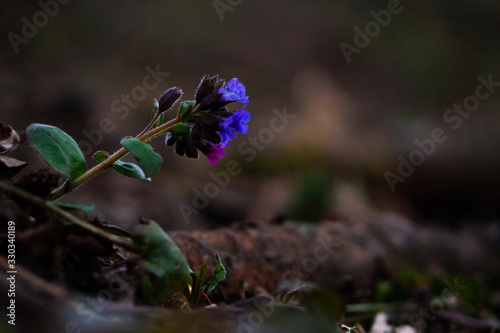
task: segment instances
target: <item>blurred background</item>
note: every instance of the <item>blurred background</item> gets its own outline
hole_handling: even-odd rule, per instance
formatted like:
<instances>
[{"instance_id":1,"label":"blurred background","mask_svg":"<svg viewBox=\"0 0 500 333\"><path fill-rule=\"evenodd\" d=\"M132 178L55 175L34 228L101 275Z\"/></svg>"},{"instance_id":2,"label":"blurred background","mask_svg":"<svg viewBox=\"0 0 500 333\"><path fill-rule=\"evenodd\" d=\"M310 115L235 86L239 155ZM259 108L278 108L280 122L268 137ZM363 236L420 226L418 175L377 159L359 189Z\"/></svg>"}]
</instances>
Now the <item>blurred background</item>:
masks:
<instances>
[{"instance_id":1,"label":"blurred background","mask_svg":"<svg viewBox=\"0 0 500 333\"><path fill-rule=\"evenodd\" d=\"M218 74L227 80L236 77L245 84L250 101L246 108L252 115L249 135L239 135L226 150L226 157L211 167L203 155L196 161L179 156L159 138L151 143L164 158L164 166L149 184L108 171L62 200L69 202L95 202L99 215L125 226L136 225L141 217L158 220L166 229L213 227L239 220L266 221L288 219L311 221L359 218L373 210L393 210L422 223L437 223L453 226L469 223L496 221L500 214L500 136L499 127L500 87L491 86L491 94L472 112L450 114L447 110L472 99L482 78L500 83L500 3L493 1L266 1L66 1L45 0L37 1L5 1L0 4L1 51L0 56L0 121L22 131L32 122L52 124L71 134L86 152L104 149L110 152L118 149L121 137L139 133L149 120L154 98L173 85L184 89L184 99L191 99L203 74ZM428 141L437 127L442 129L446 138L419 162L415 140ZM413 154L418 164L410 174L388 185L388 173L400 177L398 167ZM13 156L30 161L24 175L44 166L26 145ZM234 159L241 171L219 186L215 181ZM93 165L91 154L87 154L88 164ZM284 125L277 132L272 124ZM275 120L278 114L290 115Z\"/></svg>"}]
</instances>

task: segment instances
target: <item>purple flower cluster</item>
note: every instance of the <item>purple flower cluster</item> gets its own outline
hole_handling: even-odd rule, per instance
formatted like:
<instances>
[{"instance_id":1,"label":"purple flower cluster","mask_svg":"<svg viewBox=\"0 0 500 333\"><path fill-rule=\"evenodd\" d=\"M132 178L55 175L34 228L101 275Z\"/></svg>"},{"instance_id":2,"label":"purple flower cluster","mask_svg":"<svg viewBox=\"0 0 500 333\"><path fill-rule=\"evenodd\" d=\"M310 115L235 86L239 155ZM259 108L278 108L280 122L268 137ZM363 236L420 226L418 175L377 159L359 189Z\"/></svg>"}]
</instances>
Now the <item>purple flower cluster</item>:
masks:
<instances>
[{"instance_id":1,"label":"purple flower cluster","mask_svg":"<svg viewBox=\"0 0 500 333\"><path fill-rule=\"evenodd\" d=\"M209 151L206 155L211 165L216 164L218 159L222 158L225 154L224 149L228 144L231 139L236 138L236 133L240 133L244 134L248 133L248 127L247 123L249 122L251 117L250 113L241 108L240 110L233 112L233 114L220 122L219 125L220 130L219 133L221 136L221 142L211 147Z\"/></svg>"},{"instance_id":2,"label":"purple flower cluster","mask_svg":"<svg viewBox=\"0 0 500 333\"><path fill-rule=\"evenodd\" d=\"M225 155L224 149L230 140L236 137L236 133L248 134L248 126L251 116L243 107L236 111L229 111L225 106L231 102L249 103L245 87L236 77L227 83L217 76L204 76L195 94L195 100L181 103L178 117L184 121L168 133L166 142L168 146L176 144L176 153L194 158L198 157L198 150L207 156L210 165L216 164L218 160Z\"/></svg>"}]
</instances>

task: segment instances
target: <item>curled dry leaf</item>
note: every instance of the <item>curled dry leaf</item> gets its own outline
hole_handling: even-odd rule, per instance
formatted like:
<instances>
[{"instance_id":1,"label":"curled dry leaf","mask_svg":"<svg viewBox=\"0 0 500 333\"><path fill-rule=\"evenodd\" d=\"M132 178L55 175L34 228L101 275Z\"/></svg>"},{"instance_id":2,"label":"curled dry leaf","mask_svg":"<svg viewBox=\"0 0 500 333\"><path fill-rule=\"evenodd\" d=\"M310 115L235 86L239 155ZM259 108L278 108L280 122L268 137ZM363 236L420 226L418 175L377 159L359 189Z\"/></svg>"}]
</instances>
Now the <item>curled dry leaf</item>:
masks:
<instances>
[{"instance_id":1,"label":"curled dry leaf","mask_svg":"<svg viewBox=\"0 0 500 333\"><path fill-rule=\"evenodd\" d=\"M0 155L14 150L18 148L18 146L22 143L20 135L10 126L6 125L6 126L0 123Z\"/></svg>"},{"instance_id":2,"label":"curled dry leaf","mask_svg":"<svg viewBox=\"0 0 500 333\"><path fill-rule=\"evenodd\" d=\"M17 174L20 170L24 168L27 164L26 162L18 160L14 158L6 156L0 156L0 179L5 179L10 178Z\"/></svg>"}]
</instances>

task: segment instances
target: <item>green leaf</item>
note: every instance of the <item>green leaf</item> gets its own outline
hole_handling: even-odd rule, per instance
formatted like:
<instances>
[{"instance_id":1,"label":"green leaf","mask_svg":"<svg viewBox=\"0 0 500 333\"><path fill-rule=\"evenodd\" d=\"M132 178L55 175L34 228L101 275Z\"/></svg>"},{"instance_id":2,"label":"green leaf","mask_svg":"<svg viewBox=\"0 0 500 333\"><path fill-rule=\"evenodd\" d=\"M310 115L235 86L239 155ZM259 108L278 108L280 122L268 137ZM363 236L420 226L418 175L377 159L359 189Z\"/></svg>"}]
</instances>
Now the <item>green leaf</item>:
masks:
<instances>
[{"instance_id":1,"label":"green leaf","mask_svg":"<svg viewBox=\"0 0 500 333\"><path fill-rule=\"evenodd\" d=\"M192 290L192 294L196 295L197 296L203 293L206 286L206 276L208 272L208 267L204 264L201 266L195 271L194 276Z\"/></svg>"},{"instance_id":2,"label":"green leaf","mask_svg":"<svg viewBox=\"0 0 500 333\"><path fill-rule=\"evenodd\" d=\"M219 255L215 254L216 260L217 260L217 264L213 274L209 280L207 285L208 285L207 293L213 290L218 284L220 282L224 280L226 275L226 270L222 263L220 258Z\"/></svg>"},{"instance_id":3,"label":"green leaf","mask_svg":"<svg viewBox=\"0 0 500 333\"><path fill-rule=\"evenodd\" d=\"M134 234L132 238L134 242L142 252L143 264L145 268L150 274L145 277L142 282L141 289L143 295L148 301L157 302L162 302L174 292L179 291L187 284L190 277L191 270L183 254L171 238L160 228L156 222L150 221L146 227Z\"/></svg>"},{"instance_id":4,"label":"green leaf","mask_svg":"<svg viewBox=\"0 0 500 333\"><path fill-rule=\"evenodd\" d=\"M190 131L192 127L183 123L177 123L170 128L169 132L171 132L173 137L185 135L189 135Z\"/></svg>"},{"instance_id":5,"label":"green leaf","mask_svg":"<svg viewBox=\"0 0 500 333\"><path fill-rule=\"evenodd\" d=\"M97 160L100 163L107 159L110 156L108 152L104 151L97 151L93 156L93 158Z\"/></svg>"},{"instance_id":6,"label":"green leaf","mask_svg":"<svg viewBox=\"0 0 500 333\"><path fill-rule=\"evenodd\" d=\"M207 280L208 269L206 264L204 264L191 274L191 282L190 280L191 287L190 294L186 296L189 302L193 307L197 307L201 299L201 297L204 293L208 293L215 289L219 282L223 281L225 279L226 273L225 267L223 265L219 256L215 253L217 264L213 273L211 277Z\"/></svg>"},{"instance_id":7,"label":"green leaf","mask_svg":"<svg viewBox=\"0 0 500 333\"><path fill-rule=\"evenodd\" d=\"M151 120L155 119L157 116L159 111L159 107L158 100L156 99L154 99L154 107L151 113Z\"/></svg>"},{"instance_id":8,"label":"green leaf","mask_svg":"<svg viewBox=\"0 0 500 333\"><path fill-rule=\"evenodd\" d=\"M92 203L74 204L59 202L54 202L56 205L66 210L81 210L84 214L85 217L88 218L90 217L95 208L94 204Z\"/></svg>"},{"instance_id":9,"label":"green leaf","mask_svg":"<svg viewBox=\"0 0 500 333\"><path fill-rule=\"evenodd\" d=\"M45 163L67 177L70 182L85 173L86 169L86 163L83 154L74 140L67 134L58 128L53 126L35 123L27 127L27 135L31 146L40 156Z\"/></svg>"},{"instance_id":10,"label":"green leaf","mask_svg":"<svg viewBox=\"0 0 500 333\"><path fill-rule=\"evenodd\" d=\"M127 230L118 226L112 222L99 218L98 218L94 220L94 221L99 223L105 230L115 235L122 237L126 237L130 238L132 234Z\"/></svg>"},{"instance_id":11,"label":"green leaf","mask_svg":"<svg viewBox=\"0 0 500 333\"><path fill-rule=\"evenodd\" d=\"M147 181L150 181L150 178L148 178L140 167L134 163L122 162L123 161L118 161L113 164L113 168L120 173L129 177Z\"/></svg>"},{"instance_id":12,"label":"green leaf","mask_svg":"<svg viewBox=\"0 0 500 333\"><path fill-rule=\"evenodd\" d=\"M165 113L162 113L158 118L153 127L155 128L162 125L163 123L164 125L165 119Z\"/></svg>"},{"instance_id":13,"label":"green leaf","mask_svg":"<svg viewBox=\"0 0 500 333\"><path fill-rule=\"evenodd\" d=\"M144 143L136 138L130 137L126 137L122 139L121 144L134 156L147 177L149 177L157 173L163 161L161 157L158 153L154 152L153 148L148 144Z\"/></svg>"},{"instance_id":14,"label":"green leaf","mask_svg":"<svg viewBox=\"0 0 500 333\"><path fill-rule=\"evenodd\" d=\"M118 161L112 165L115 170L124 175L134 178L142 180L150 181L150 178L147 178L145 174L141 168L137 165L133 163ZM98 162L102 162L109 158L109 153L102 151L98 151L93 156Z\"/></svg>"},{"instance_id":15,"label":"green leaf","mask_svg":"<svg viewBox=\"0 0 500 333\"><path fill-rule=\"evenodd\" d=\"M290 299L292 297L301 289L299 288L295 288L285 293L280 299L283 304L286 304Z\"/></svg>"},{"instance_id":16,"label":"green leaf","mask_svg":"<svg viewBox=\"0 0 500 333\"><path fill-rule=\"evenodd\" d=\"M189 100L182 102L179 107L178 118L182 121L186 121L189 117L190 116L194 105L195 105L195 101L193 100Z\"/></svg>"}]
</instances>

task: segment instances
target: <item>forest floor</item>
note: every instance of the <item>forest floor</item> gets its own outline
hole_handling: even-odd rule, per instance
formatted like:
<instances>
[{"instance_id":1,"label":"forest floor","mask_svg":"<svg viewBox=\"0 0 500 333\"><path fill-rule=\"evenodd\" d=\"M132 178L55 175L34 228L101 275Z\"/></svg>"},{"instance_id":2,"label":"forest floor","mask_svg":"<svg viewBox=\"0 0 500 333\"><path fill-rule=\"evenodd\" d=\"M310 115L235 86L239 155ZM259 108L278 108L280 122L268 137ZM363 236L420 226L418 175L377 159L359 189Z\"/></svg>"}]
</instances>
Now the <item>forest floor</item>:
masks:
<instances>
[{"instance_id":1,"label":"forest floor","mask_svg":"<svg viewBox=\"0 0 500 333\"><path fill-rule=\"evenodd\" d=\"M1 227L7 244L15 244L15 255L5 249L0 258L2 268L0 284L3 308L8 310L0 328L5 332L137 332L333 332L337 331L368 332L494 332L499 325L500 291L498 284L500 276L498 250L500 231L498 224L487 224L454 231L439 227L417 224L397 214L373 212L368 218L306 223L291 221L259 222L241 222L209 230L173 231L167 236L154 222L144 221L142 230L129 232L112 223L87 214L86 208L57 206L40 199L51 183L51 175L40 173L16 182L17 190L8 182L2 184L0 211ZM179 283L184 257L192 271L186 284ZM79 226L78 220L105 232L105 236ZM156 264L176 266L163 277Z\"/></svg>"}]
</instances>

